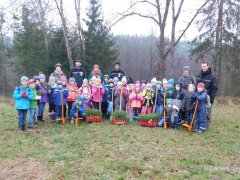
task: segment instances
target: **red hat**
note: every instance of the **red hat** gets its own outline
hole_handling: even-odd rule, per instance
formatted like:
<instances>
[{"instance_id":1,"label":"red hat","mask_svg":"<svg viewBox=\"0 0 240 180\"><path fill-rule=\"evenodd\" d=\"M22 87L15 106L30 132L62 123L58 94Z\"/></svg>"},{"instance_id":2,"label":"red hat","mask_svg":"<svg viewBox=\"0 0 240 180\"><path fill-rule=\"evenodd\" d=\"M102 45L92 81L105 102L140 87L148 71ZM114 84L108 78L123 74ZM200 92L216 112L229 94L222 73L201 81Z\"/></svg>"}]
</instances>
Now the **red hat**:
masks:
<instances>
[{"instance_id":1,"label":"red hat","mask_svg":"<svg viewBox=\"0 0 240 180\"><path fill-rule=\"evenodd\" d=\"M31 78L28 82L28 85L34 82L36 82L32 79Z\"/></svg>"},{"instance_id":2,"label":"red hat","mask_svg":"<svg viewBox=\"0 0 240 180\"><path fill-rule=\"evenodd\" d=\"M206 86L202 83L199 83L197 86L197 88L201 88L204 89L205 87Z\"/></svg>"}]
</instances>

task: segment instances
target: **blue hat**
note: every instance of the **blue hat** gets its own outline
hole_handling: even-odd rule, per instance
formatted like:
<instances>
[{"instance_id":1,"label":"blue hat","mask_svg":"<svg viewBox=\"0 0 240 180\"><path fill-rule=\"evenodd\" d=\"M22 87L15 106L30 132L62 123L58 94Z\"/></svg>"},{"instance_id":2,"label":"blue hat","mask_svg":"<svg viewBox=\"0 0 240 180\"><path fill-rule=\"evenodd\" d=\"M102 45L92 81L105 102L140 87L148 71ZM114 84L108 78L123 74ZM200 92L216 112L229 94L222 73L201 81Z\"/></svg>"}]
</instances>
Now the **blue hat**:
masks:
<instances>
[{"instance_id":1,"label":"blue hat","mask_svg":"<svg viewBox=\"0 0 240 180\"><path fill-rule=\"evenodd\" d=\"M173 104L173 100L172 99L168 99L167 101L167 105L170 104L172 105Z\"/></svg>"},{"instance_id":2,"label":"blue hat","mask_svg":"<svg viewBox=\"0 0 240 180\"><path fill-rule=\"evenodd\" d=\"M112 81L117 83L118 82L118 78L116 77L115 77L112 79L114 80Z\"/></svg>"},{"instance_id":3,"label":"blue hat","mask_svg":"<svg viewBox=\"0 0 240 180\"><path fill-rule=\"evenodd\" d=\"M174 85L174 79L172 78L168 80L168 84L170 84Z\"/></svg>"},{"instance_id":4,"label":"blue hat","mask_svg":"<svg viewBox=\"0 0 240 180\"><path fill-rule=\"evenodd\" d=\"M121 82L123 82L127 83L127 81L126 76L123 76Z\"/></svg>"},{"instance_id":5,"label":"blue hat","mask_svg":"<svg viewBox=\"0 0 240 180\"><path fill-rule=\"evenodd\" d=\"M22 76L20 79L20 83L21 82L24 80L28 82L28 78L26 76Z\"/></svg>"},{"instance_id":6,"label":"blue hat","mask_svg":"<svg viewBox=\"0 0 240 180\"><path fill-rule=\"evenodd\" d=\"M39 80L38 81L40 80L39 77L39 75L38 77L37 75L33 77L33 80L35 81Z\"/></svg>"}]
</instances>

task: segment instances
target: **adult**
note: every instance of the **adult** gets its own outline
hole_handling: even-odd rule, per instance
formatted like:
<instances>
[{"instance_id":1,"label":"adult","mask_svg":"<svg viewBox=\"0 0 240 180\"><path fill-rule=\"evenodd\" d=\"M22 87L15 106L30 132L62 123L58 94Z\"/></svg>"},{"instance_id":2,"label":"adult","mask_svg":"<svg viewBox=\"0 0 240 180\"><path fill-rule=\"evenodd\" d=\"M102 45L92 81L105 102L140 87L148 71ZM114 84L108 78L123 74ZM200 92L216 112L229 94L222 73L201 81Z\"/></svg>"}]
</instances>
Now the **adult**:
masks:
<instances>
[{"instance_id":1,"label":"adult","mask_svg":"<svg viewBox=\"0 0 240 180\"><path fill-rule=\"evenodd\" d=\"M188 89L188 85L190 84L194 84L192 85L196 86L196 78L192 75L190 71L190 67L188 66L184 66L183 69L183 75L179 78L178 82L180 82L182 86L183 91L186 92Z\"/></svg>"},{"instance_id":2,"label":"adult","mask_svg":"<svg viewBox=\"0 0 240 180\"><path fill-rule=\"evenodd\" d=\"M101 80L102 83L104 80L103 75L100 70L98 65L94 65L93 68L92 72L90 73L88 78L89 80L93 78L93 77L98 78L102 79Z\"/></svg>"},{"instance_id":3,"label":"adult","mask_svg":"<svg viewBox=\"0 0 240 180\"><path fill-rule=\"evenodd\" d=\"M70 76L70 77L74 77L78 87L79 89L82 86L83 80L84 79L88 76L86 76L86 72L85 69L80 65L82 65L80 60L75 60L75 67L71 69Z\"/></svg>"},{"instance_id":4,"label":"adult","mask_svg":"<svg viewBox=\"0 0 240 180\"><path fill-rule=\"evenodd\" d=\"M217 80L215 76L212 72L211 67L210 67L208 62L206 61L205 61L201 63L201 73L196 77L197 84L202 83L204 83L205 87L206 91L207 89L207 94L209 95L211 104L215 103L214 102L214 100L218 90L218 84ZM209 123L211 120L211 107L210 107L207 108L207 119Z\"/></svg>"},{"instance_id":5,"label":"adult","mask_svg":"<svg viewBox=\"0 0 240 180\"><path fill-rule=\"evenodd\" d=\"M109 73L109 77L113 79L116 77L118 78L118 81L121 81L123 76L125 76L124 70L123 72L120 68L120 62L116 62L115 65L115 69L113 70Z\"/></svg>"},{"instance_id":6,"label":"adult","mask_svg":"<svg viewBox=\"0 0 240 180\"><path fill-rule=\"evenodd\" d=\"M61 65L62 64L58 63L55 65L55 69L54 72L50 75L49 79L54 78L55 79L55 83L58 83L56 82L61 81L61 76L67 76L62 72Z\"/></svg>"}]
</instances>

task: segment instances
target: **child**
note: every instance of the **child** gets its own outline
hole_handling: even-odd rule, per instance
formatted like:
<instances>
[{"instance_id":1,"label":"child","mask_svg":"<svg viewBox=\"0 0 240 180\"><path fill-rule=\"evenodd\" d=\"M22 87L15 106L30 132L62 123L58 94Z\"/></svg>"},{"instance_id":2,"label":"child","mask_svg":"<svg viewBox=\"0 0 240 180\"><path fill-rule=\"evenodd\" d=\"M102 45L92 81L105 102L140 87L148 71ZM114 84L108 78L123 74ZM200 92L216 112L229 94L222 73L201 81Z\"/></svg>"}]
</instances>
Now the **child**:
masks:
<instances>
[{"instance_id":1,"label":"child","mask_svg":"<svg viewBox=\"0 0 240 180\"><path fill-rule=\"evenodd\" d=\"M43 118L45 106L48 101L48 88L46 82L45 84L45 79L46 79L44 74L40 73L42 74L39 74L40 83L39 87L39 91L38 92L41 97L38 108L38 121L43 122L44 122L44 119Z\"/></svg>"},{"instance_id":2,"label":"child","mask_svg":"<svg viewBox=\"0 0 240 180\"><path fill-rule=\"evenodd\" d=\"M157 81L156 90L155 94L156 96L156 102L157 100L156 105L156 113L160 115L160 114L162 111L164 104L164 96L163 92L162 85L161 81Z\"/></svg>"},{"instance_id":3,"label":"child","mask_svg":"<svg viewBox=\"0 0 240 180\"><path fill-rule=\"evenodd\" d=\"M114 87L114 83L112 79L109 79L108 82L108 86L106 86L106 99L108 104L107 105L107 109L106 118L109 119L111 114L113 110L113 97Z\"/></svg>"},{"instance_id":4,"label":"child","mask_svg":"<svg viewBox=\"0 0 240 180\"><path fill-rule=\"evenodd\" d=\"M70 121L71 117L70 114L72 107L72 105L76 100L78 96L79 90L78 92L78 87L75 81L75 78L73 77L72 76L69 80L69 84L67 85L68 93L67 101L68 109L68 116Z\"/></svg>"},{"instance_id":5,"label":"child","mask_svg":"<svg viewBox=\"0 0 240 180\"><path fill-rule=\"evenodd\" d=\"M141 90L142 92L146 90L146 86L147 82L146 80L143 80L141 84Z\"/></svg>"},{"instance_id":6,"label":"child","mask_svg":"<svg viewBox=\"0 0 240 180\"><path fill-rule=\"evenodd\" d=\"M146 90L144 92L143 90L143 95L144 99L142 104L142 108L141 113L144 114L150 114L152 113L152 109L154 101L155 94L152 90L152 87L150 83L149 82L146 86Z\"/></svg>"},{"instance_id":7,"label":"child","mask_svg":"<svg viewBox=\"0 0 240 180\"><path fill-rule=\"evenodd\" d=\"M91 96L91 89L89 84L88 85L88 81L89 80L85 79L84 78L82 86L79 88L79 95L83 95L82 94L84 90L87 91ZM91 82L92 86L94 84L94 80L92 81L91 79L89 82L90 83Z\"/></svg>"},{"instance_id":8,"label":"child","mask_svg":"<svg viewBox=\"0 0 240 180\"><path fill-rule=\"evenodd\" d=\"M92 97L93 105L95 109L99 109L100 110L101 108L102 96L105 92L105 90L102 85L101 83L101 79L100 78L96 78L94 82L94 84L92 88Z\"/></svg>"},{"instance_id":9,"label":"child","mask_svg":"<svg viewBox=\"0 0 240 180\"><path fill-rule=\"evenodd\" d=\"M77 101L76 99L76 101L73 105L71 111L71 119L72 117L71 123L74 123L75 119L77 116L80 117L85 117L85 109L83 104L83 100L80 95Z\"/></svg>"},{"instance_id":10,"label":"child","mask_svg":"<svg viewBox=\"0 0 240 180\"><path fill-rule=\"evenodd\" d=\"M62 81L58 81L57 83L57 87L54 91L53 97L54 99L54 103L56 112L55 114L55 118L57 121L63 117L63 116L65 117L64 113L63 115L62 112L62 108L66 107L66 99L68 96L68 90L62 86Z\"/></svg>"},{"instance_id":11,"label":"child","mask_svg":"<svg viewBox=\"0 0 240 180\"><path fill-rule=\"evenodd\" d=\"M176 123L178 119L178 110L179 110L174 104L173 106L173 102L172 99L168 99L167 104L167 106L163 108L163 109L160 115L160 121L158 122L158 126L161 127L165 126L164 125L164 110L165 112L165 120L167 124L171 127L176 128L177 124Z\"/></svg>"},{"instance_id":12,"label":"child","mask_svg":"<svg viewBox=\"0 0 240 180\"><path fill-rule=\"evenodd\" d=\"M83 101L84 109L90 109L92 106L91 98L91 94L88 94L90 93L86 90L83 91L81 96Z\"/></svg>"},{"instance_id":13,"label":"child","mask_svg":"<svg viewBox=\"0 0 240 180\"><path fill-rule=\"evenodd\" d=\"M133 114L133 120L138 121L139 119L139 114L141 111L141 107L143 99L143 96L140 88L140 84L135 84L134 91L130 94L129 98L131 103L131 106Z\"/></svg>"},{"instance_id":14,"label":"child","mask_svg":"<svg viewBox=\"0 0 240 180\"><path fill-rule=\"evenodd\" d=\"M118 109L126 111L124 110L126 110L127 96L127 89L122 86L122 82L118 82L118 83L114 91L114 110Z\"/></svg>"},{"instance_id":15,"label":"child","mask_svg":"<svg viewBox=\"0 0 240 180\"><path fill-rule=\"evenodd\" d=\"M118 83L118 77L114 77L113 80L115 88L116 87Z\"/></svg>"},{"instance_id":16,"label":"child","mask_svg":"<svg viewBox=\"0 0 240 180\"><path fill-rule=\"evenodd\" d=\"M195 92L195 86L193 84L189 84L188 87L188 91L186 91L183 101L182 107L183 111L185 114L185 119L187 124L190 125L192 120L193 111L194 107L193 101L190 99L191 94Z\"/></svg>"},{"instance_id":17,"label":"child","mask_svg":"<svg viewBox=\"0 0 240 180\"><path fill-rule=\"evenodd\" d=\"M151 80L152 90L155 92L157 88L156 89L157 79L155 77Z\"/></svg>"},{"instance_id":18,"label":"child","mask_svg":"<svg viewBox=\"0 0 240 180\"><path fill-rule=\"evenodd\" d=\"M16 87L13 93L13 97L16 101L16 103L15 107L18 112L18 130L21 132L25 132L27 131L26 126L26 118L27 112L30 106L30 101L33 97L33 94L31 90L27 87L28 79L26 76L22 76L20 80L21 85L17 87Z\"/></svg>"},{"instance_id":19,"label":"child","mask_svg":"<svg viewBox=\"0 0 240 180\"><path fill-rule=\"evenodd\" d=\"M42 96L38 96L37 93L35 86L35 81L32 79L31 78L28 82L29 87L31 90L33 94L33 98L30 101L29 115L28 128L36 128L37 126L37 124L35 124L34 119L34 115L36 111L37 105L37 99L38 101L41 97Z\"/></svg>"},{"instance_id":20,"label":"child","mask_svg":"<svg viewBox=\"0 0 240 180\"><path fill-rule=\"evenodd\" d=\"M56 119L54 118L55 116L55 110L54 99L53 97L54 91L57 86L56 82L55 84L55 79L53 76L49 78L48 91L49 107L49 109L48 114L51 120L52 120Z\"/></svg>"},{"instance_id":21,"label":"child","mask_svg":"<svg viewBox=\"0 0 240 180\"><path fill-rule=\"evenodd\" d=\"M196 101L198 101L198 105L195 117L195 123L197 132L202 133L206 130L207 126L207 118L206 113L207 93L205 89L205 85L203 83L199 83L197 86L197 92L194 93L190 95L191 100Z\"/></svg>"},{"instance_id":22,"label":"child","mask_svg":"<svg viewBox=\"0 0 240 180\"><path fill-rule=\"evenodd\" d=\"M60 80L62 81L62 85L65 89L67 86L68 81L66 76L64 75L63 74L60 78Z\"/></svg>"}]
</instances>

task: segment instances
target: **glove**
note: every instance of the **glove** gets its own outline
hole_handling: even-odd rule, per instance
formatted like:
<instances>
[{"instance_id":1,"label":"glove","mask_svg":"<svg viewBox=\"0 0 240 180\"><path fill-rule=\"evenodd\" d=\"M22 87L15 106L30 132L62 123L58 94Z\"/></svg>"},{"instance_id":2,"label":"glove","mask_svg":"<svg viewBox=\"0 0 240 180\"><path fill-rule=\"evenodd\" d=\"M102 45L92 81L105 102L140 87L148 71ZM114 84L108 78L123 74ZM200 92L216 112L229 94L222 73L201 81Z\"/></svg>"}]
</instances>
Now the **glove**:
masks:
<instances>
[{"instance_id":1,"label":"glove","mask_svg":"<svg viewBox=\"0 0 240 180\"><path fill-rule=\"evenodd\" d=\"M36 100L40 100L41 98L41 96L36 96L35 98Z\"/></svg>"},{"instance_id":2,"label":"glove","mask_svg":"<svg viewBox=\"0 0 240 180\"><path fill-rule=\"evenodd\" d=\"M26 99L28 98L28 95L26 93L22 93L22 97Z\"/></svg>"}]
</instances>

